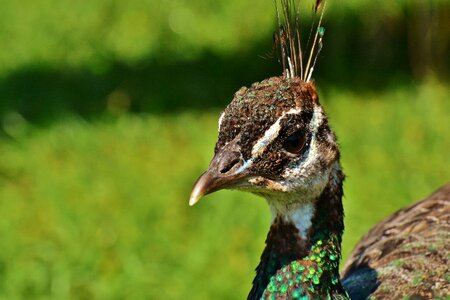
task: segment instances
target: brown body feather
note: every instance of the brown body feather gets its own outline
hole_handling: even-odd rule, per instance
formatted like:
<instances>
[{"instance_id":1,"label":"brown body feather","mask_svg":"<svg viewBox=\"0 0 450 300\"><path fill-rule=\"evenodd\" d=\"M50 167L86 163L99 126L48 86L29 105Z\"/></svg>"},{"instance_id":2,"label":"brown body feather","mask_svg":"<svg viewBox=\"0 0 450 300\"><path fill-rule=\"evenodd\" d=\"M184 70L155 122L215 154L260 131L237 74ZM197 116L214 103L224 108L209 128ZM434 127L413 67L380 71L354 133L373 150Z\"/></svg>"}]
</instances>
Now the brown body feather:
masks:
<instances>
[{"instance_id":1,"label":"brown body feather","mask_svg":"<svg viewBox=\"0 0 450 300\"><path fill-rule=\"evenodd\" d=\"M358 270L375 270L377 275L375 289L370 295L376 299L400 299L406 296L414 297L414 299L436 299L450 296L450 267L449 263L450 253L450 184L448 184L427 198L409 207L400 210L391 216L379 223L366 234L352 252L350 257L347 261L342 274L345 281L358 281L358 274ZM359 272L363 276L367 276L367 272Z\"/></svg>"}]
</instances>

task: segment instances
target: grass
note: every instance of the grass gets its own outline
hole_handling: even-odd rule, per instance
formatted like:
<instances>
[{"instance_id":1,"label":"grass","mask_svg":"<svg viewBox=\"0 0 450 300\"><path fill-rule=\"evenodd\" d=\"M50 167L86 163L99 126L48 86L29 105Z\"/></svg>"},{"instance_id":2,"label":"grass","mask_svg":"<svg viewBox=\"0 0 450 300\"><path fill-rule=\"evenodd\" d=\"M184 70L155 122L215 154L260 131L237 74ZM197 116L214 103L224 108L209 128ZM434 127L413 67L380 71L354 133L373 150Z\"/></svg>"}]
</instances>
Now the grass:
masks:
<instances>
[{"instance_id":1,"label":"grass","mask_svg":"<svg viewBox=\"0 0 450 300\"><path fill-rule=\"evenodd\" d=\"M3 128L13 137L0 139L0 299L171 299L241 299L246 297L262 249L270 218L264 201L252 195L229 191L223 191L209 196L192 209L187 205L190 189L195 179L209 163L216 137L218 111L202 112L190 111L167 116L125 114L115 119L103 118L90 123L75 117L64 118L46 127L34 127L14 113L7 117ZM359 94L336 90L321 94L342 147L342 162L348 177L345 184L346 231L344 237L344 255L348 254L361 235L373 224L396 209L421 198L449 180L448 156L450 119L449 87L432 82L416 88L390 90L379 94Z\"/></svg>"},{"instance_id":2,"label":"grass","mask_svg":"<svg viewBox=\"0 0 450 300\"><path fill-rule=\"evenodd\" d=\"M38 0L25 4L19 1L4 0L0 11L0 182L0 299L243 299L248 292L269 225L270 216L264 201L254 196L225 190L209 196L192 209L186 204L193 182L209 163L215 141L219 107L238 85L279 71L274 60L257 57L270 55L272 33L275 25L272 0L257 5L251 0L202 1L160 0L101 1ZM415 24L415 9L421 8L411 1L383 2L353 0L337 5L329 3L326 20L327 38L317 75L320 82L332 83L336 90L326 88L320 93L342 146L342 163L348 176L345 185L346 232L344 236L345 257L362 234L373 224L396 209L426 195L450 178L447 161L449 145L450 86L432 82L413 88L399 85L410 80L410 59L407 45L421 45L424 40L415 38L407 24ZM444 0L423 5L433 13L433 22L425 18L415 27L434 28L431 24L442 24L449 4ZM448 48L447 34L436 34L441 52ZM445 54L436 57L440 65L446 66ZM369 92L375 87L383 88L376 93ZM350 84L359 90L346 91ZM427 34L426 43L434 41ZM104 116L105 111L116 117Z\"/></svg>"}]
</instances>

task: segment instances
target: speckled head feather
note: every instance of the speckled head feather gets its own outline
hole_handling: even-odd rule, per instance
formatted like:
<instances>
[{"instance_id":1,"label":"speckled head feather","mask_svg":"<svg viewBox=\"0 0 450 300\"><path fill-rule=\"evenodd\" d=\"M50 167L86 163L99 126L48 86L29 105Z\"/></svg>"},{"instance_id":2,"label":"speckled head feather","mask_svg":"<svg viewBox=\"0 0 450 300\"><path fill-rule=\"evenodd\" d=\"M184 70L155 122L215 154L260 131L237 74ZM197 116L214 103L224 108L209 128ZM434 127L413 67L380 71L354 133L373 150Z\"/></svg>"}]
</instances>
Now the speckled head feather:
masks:
<instances>
[{"instance_id":1,"label":"speckled head feather","mask_svg":"<svg viewBox=\"0 0 450 300\"><path fill-rule=\"evenodd\" d=\"M282 77L273 77L254 84L249 88L245 87L236 92L232 101L223 112L223 116L219 125L219 136L216 150L225 144L236 138L239 133L246 133L240 139L240 143L244 150L243 155L245 160L251 157L251 143L255 137L259 138L272 125L281 117L290 111L292 112L292 117L286 118L284 122L288 122L291 118L302 118L303 124L306 124L310 122L314 112L314 106L319 104L314 84L304 82L298 78L289 79Z\"/></svg>"},{"instance_id":2,"label":"speckled head feather","mask_svg":"<svg viewBox=\"0 0 450 300\"><path fill-rule=\"evenodd\" d=\"M302 192L304 196L311 199L317 197L327 182L332 165L339 155L335 137L329 126L324 112L320 105L314 84L310 82L306 83L298 77L288 78L282 76L270 78L259 83L255 83L249 88L241 88L235 95L233 100L224 111L220 119L218 140L215 149L215 155L223 162L221 154L231 148L236 157L228 162L234 165L226 164L219 171L224 174L234 170L246 175L247 181L242 181L235 188L244 189L269 198L278 196L280 192L293 193L298 201L297 193ZM298 154L292 154L284 148L285 139L297 133L301 134L305 140L305 147ZM218 159L213 159L213 163Z\"/></svg>"}]
</instances>

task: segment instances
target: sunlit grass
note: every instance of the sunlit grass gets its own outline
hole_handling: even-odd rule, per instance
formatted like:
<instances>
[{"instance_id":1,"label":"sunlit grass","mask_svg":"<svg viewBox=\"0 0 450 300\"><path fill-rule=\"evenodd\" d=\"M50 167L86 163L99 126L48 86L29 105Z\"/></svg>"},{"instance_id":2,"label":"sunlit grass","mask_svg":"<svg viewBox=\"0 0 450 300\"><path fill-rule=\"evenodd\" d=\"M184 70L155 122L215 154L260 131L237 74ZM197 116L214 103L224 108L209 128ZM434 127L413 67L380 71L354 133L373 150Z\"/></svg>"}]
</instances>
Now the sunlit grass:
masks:
<instances>
[{"instance_id":1,"label":"sunlit grass","mask_svg":"<svg viewBox=\"0 0 450 300\"><path fill-rule=\"evenodd\" d=\"M188 197L194 180L208 165L216 138L218 111L181 113L175 116L125 115L115 120L101 120L89 123L77 118L62 120L46 128L35 128L21 120L12 123L9 131L15 138L1 140L0 148L0 299L182 299L244 299L249 289L270 222L269 212L263 200L243 193L222 191L207 197L193 208L188 207ZM342 162L348 177L345 184L346 232L344 236L344 254L348 253L356 241L375 222L396 209L421 198L450 179L448 160L450 118L449 87L432 83L419 88L389 91L383 94L359 95L348 92L333 91L321 96L342 145Z\"/></svg>"}]
</instances>

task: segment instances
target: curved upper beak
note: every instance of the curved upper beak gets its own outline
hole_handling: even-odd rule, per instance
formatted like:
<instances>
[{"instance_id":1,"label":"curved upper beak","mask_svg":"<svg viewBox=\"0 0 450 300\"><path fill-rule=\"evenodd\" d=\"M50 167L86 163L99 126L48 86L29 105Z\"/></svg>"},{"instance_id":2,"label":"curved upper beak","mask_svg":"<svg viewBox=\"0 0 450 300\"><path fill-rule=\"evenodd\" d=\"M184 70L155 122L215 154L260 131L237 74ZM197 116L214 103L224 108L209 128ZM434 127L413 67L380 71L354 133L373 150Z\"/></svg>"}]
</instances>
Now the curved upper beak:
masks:
<instances>
[{"instance_id":1,"label":"curved upper beak","mask_svg":"<svg viewBox=\"0 0 450 300\"><path fill-rule=\"evenodd\" d=\"M232 188L240 185L247 175L244 168L242 168L243 162L240 152L229 149L218 152L212 160L208 170L203 173L197 180L192 190L189 202L189 205L192 206L198 202L202 197L206 195L222 189Z\"/></svg>"},{"instance_id":2,"label":"curved upper beak","mask_svg":"<svg viewBox=\"0 0 450 300\"><path fill-rule=\"evenodd\" d=\"M198 202L202 197L206 195L222 189L229 188L233 187L239 177L229 176L231 177L219 177L214 174L209 170L205 171L197 180L192 190L189 202L189 205L192 206Z\"/></svg>"}]
</instances>

